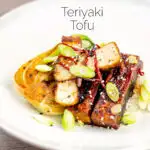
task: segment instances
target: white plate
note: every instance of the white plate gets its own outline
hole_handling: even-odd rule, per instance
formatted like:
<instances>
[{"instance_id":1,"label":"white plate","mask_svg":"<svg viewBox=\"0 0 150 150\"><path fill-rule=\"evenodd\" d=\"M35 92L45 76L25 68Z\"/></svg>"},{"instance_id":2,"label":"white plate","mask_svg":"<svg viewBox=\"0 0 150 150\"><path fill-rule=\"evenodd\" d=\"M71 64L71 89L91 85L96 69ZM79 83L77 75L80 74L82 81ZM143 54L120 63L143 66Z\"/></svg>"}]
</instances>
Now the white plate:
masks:
<instances>
[{"instance_id":1,"label":"white plate","mask_svg":"<svg viewBox=\"0 0 150 150\"><path fill-rule=\"evenodd\" d=\"M80 5L83 9L103 6L104 10L104 17L97 17L93 19L96 25L94 31L80 31L80 33L84 33L90 36L95 42L99 43L103 41L115 41L119 44L120 51L140 55L144 61L147 74L150 74L148 67L150 61L149 58L150 43L149 45L150 35L150 3L147 1L129 1L124 2L114 1L115 2L107 1L82 1L72 1L65 3L58 1L40 0L42 1L36 1L19 8L6 15L0 19L0 50L1 54L0 59L0 86L0 125L4 129L23 140L44 148L63 149L84 149L89 150L93 149L97 150L102 149L115 149L139 147L150 147L149 140L150 142L150 114L141 114L136 124L129 126L123 126L117 131L88 126L82 127L77 127L73 132L64 132L59 124L52 127L48 127L38 123L31 117L37 113L25 100L18 95L14 89L12 80L14 72L16 71L21 64L36 55L54 46L60 39L62 35L69 35L73 33L79 33L77 30L73 31L69 18L63 17L63 10L59 7L66 6L73 8L78 8Z\"/></svg>"}]
</instances>

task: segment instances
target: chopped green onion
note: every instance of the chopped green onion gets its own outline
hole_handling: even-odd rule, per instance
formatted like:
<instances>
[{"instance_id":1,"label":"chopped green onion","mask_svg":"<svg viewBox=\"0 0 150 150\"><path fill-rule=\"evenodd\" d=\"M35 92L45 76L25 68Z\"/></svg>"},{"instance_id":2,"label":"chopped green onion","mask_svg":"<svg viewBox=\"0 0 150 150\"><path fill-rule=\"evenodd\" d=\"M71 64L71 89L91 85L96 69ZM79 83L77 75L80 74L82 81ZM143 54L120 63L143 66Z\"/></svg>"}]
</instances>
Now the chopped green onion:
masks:
<instances>
[{"instance_id":1,"label":"chopped green onion","mask_svg":"<svg viewBox=\"0 0 150 150\"><path fill-rule=\"evenodd\" d=\"M38 71L43 72L48 72L52 70L53 68L47 65L43 64L44 65L38 65L34 68Z\"/></svg>"},{"instance_id":2,"label":"chopped green onion","mask_svg":"<svg viewBox=\"0 0 150 150\"><path fill-rule=\"evenodd\" d=\"M76 37L80 37L80 38L82 41L82 48L89 50L91 50L94 45L93 41L87 36L86 35L78 34L74 34L71 36Z\"/></svg>"},{"instance_id":3,"label":"chopped green onion","mask_svg":"<svg viewBox=\"0 0 150 150\"><path fill-rule=\"evenodd\" d=\"M70 71L72 75L73 74L75 76L83 78L93 78L95 76L95 72L90 68L86 66L80 65L74 65L70 67Z\"/></svg>"},{"instance_id":4,"label":"chopped green onion","mask_svg":"<svg viewBox=\"0 0 150 150\"><path fill-rule=\"evenodd\" d=\"M136 56L129 56L128 58L128 62L132 64L137 64L138 61L137 60Z\"/></svg>"},{"instance_id":5,"label":"chopped green onion","mask_svg":"<svg viewBox=\"0 0 150 150\"><path fill-rule=\"evenodd\" d=\"M122 109L121 104L115 104L111 109L111 111L114 115L120 113L121 111L121 107Z\"/></svg>"},{"instance_id":6,"label":"chopped green onion","mask_svg":"<svg viewBox=\"0 0 150 150\"><path fill-rule=\"evenodd\" d=\"M146 90L150 93L150 82L148 80L144 80L143 85Z\"/></svg>"},{"instance_id":7,"label":"chopped green onion","mask_svg":"<svg viewBox=\"0 0 150 150\"><path fill-rule=\"evenodd\" d=\"M73 115L70 111L66 109L64 112L62 119L62 127L65 128L63 129L67 131L73 129L75 126L75 119Z\"/></svg>"},{"instance_id":8,"label":"chopped green onion","mask_svg":"<svg viewBox=\"0 0 150 150\"><path fill-rule=\"evenodd\" d=\"M54 124L54 122L49 119L39 115L40 116L32 116L34 117L31 117L39 123L49 126L53 126Z\"/></svg>"},{"instance_id":9,"label":"chopped green onion","mask_svg":"<svg viewBox=\"0 0 150 150\"><path fill-rule=\"evenodd\" d=\"M142 87L141 85L141 92L140 90L141 97L143 100L143 101L147 102L150 98L150 93L148 93L148 92L143 85Z\"/></svg>"},{"instance_id":10,"label":"chopped green onion","mask_svg":"<svg viewBox=\"0 0 150 150\"><path fill-rule=\"evenodd\" d=\"M114 83L110 82L109 81L106 85L106 90L107 94L112 101L117 102L119 98L119 91L117 87Z\"/></svg>"},{"instance_id":11,"label":"chopped green onion","mask_svg":"<svg viewBox=\"0 0 150 150\"><path fill-rule=\"evenodd\" d=\"M59 45L56 45L58 46L54 48L56 49L53 49L50 55L51 57L58 56L59 56L60 52L58 48Z\"/></svg>"},{"instance_id":12,"label":"chopped green onion","mask_svg":"<svg viewBox=\"0 0 150 150\"><path fill-rule=\"evenodd\" d=\"M136 121L136 117L134 113L125 113L123 117L122 118L122 123L127 124L125 125L134 124Z\"/></svg>"},{"instance_id":13,"label":"chopped green onion","mask_svg":"<svg viewBox=\"0 0 150 150\"><path fill-rule=\"evenodd\" d=\"M147 106L147 103L143 101L139 100L138 103L139 107L141 110L145 110Z\"/></svg>"},{"instance_id":14,"label":"chopped green onion","mask_svg":"<svg viewBox=\"0 0 150 150\"><path fill-rule=\"evenodd\" d=\"M82 127L83 125L84 127L84 122L83 122L80 120L78 120L78 125Z\"/></svg>"},{"instance_id":15,"label":"chopped green onion","mask_svg":"<svg viewBox=\"0 0 150 150\"><path fill-rule=\"evenodd\" d=\"M66 45L62 44L61 44L57 46L59 47L58 48L59 50L61 55L71 57L73 57L77 55L74 50L70 47Z\"/></svg>"},{"instance_id":16,"label":"chopped green onion","mask_svg":"<svg viewBox=\"0 0 150 150\"><path fill-rule=\"evenodd\" d=\"M86 40L82 40L82 47L83 49L87 49L87 50L91 49L93 45L92 44L90 41Z\"/></svg>"},{"instance_id":17,"label":"chopped green onion","mask_svg":"<svg viewBox=\"0 0 150 150\"><path fill-rule=\"evenodd\" d=\"M46 57L43 59L44 63L49 63L53 62L57 60L58 56L50 56Z\"/></svg>"}]
</instances>

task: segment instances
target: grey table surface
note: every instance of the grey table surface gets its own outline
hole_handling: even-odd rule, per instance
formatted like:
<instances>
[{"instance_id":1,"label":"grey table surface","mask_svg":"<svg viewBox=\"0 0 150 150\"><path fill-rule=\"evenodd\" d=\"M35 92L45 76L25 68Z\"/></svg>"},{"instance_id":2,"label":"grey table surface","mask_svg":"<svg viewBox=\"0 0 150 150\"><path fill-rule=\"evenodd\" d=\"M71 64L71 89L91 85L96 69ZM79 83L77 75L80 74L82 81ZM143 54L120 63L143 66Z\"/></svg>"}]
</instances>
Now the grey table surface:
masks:
<instances>
[{"instance_id":1,"label":"grey table surface","mask_svg":"<svg viewBox=\"0 0 150 150\"><path fill-rule=\"evenodd\" d=\"M38 148L36 148L19 140L14 137L11 137L13 136L7 134L6 132L1 129L0 130L0 150L42 150ZM22 5L23 4L32 1L30 0L0 0L0 16L4 15L6 12L10 11L18 6Z\"/></svg>"}]
</instances>

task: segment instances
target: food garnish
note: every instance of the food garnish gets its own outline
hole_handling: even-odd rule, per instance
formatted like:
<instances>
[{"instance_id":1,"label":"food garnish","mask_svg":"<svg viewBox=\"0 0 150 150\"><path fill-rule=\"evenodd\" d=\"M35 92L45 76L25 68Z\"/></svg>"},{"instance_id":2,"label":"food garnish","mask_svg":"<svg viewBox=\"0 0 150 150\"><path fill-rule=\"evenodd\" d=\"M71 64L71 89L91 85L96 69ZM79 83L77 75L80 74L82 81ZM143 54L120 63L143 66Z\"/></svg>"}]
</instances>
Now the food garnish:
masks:
<instances>
[{"instance_id":1,"label":"food garnish","mask_svg":"<svg viewBox=\"0 0 150 150\"><path fill-rule=\"evenodd\" d=\"M43 59L44 63L49 63L53 62L57 60L58 56L50 56L46 57Z\"/></svg>"},{"instance_id":2,"label":"food garnish","mask_svg":"<svg viewBox=\"0 0 150 150\"><path fill-rule=\"evenodd\" d=\"M73 74L75 76L83 78L91 78L95 77L95 72L90 68L86 66L80 65L74 65L70 67L70 71L72 75Z\"/></svg>"},{"instance_id":3,"label":"food garnish","mask_svg":"<svg viewBox=\"0 0 150 150\"><path fill-rule=\"evenodd\" d=\"M143 86L147 91L148 92L150 93L150 82L148 80L144 80L143 82Z\"/></svg>"},{"instance_id":4,"label":"food garnish","mask_svg":"<svg viewBox=\"0 0 150 150\"><path fill-rule=\"evenodd\" d=\"M143 68L143 62L141 61L139 56L121 53L116 43L116 42L103 43L99 45L95 44L88 36L80 34L76 34L69 36L63 36L61 42L57 44L54 48L37 56L20 67L15 76L15 83L17 88L22 94L38 111L44 115L62 115L62 127L67 131L72 129L75 127L75 123L80 126L86 124L90 124L102 127L117 129L119 128L121 123L126 124L132 124L136 122L136 111L140 109L146 111L150 111L150 86L147 80L138 83L138 79L144 75ZM53 122L48 119L44 120L42 118L32 117L37 121L52 127ZM135 105L137 109L132 109ZM135 102L130 102L134 99ZM129 105L131 106L129 110Z\"/></svg>"},{"instance_id":5,"label":"food garnish","mask_svg":"<svg viewBox=\"0 0 150 150\"><path fill-rule=\"evenodd\" d=\"M37 115L39 116L33 116L32 118L39 123L44 124L42 125L53 126L54 124L54 122L50 119L46 118L43 116Z\"/></svg>"},{"instance_id":6,"label":"food garnish","mask_svg":"<svg viewBox=\"0 0 150 150\"><path fill-rule=\"evenodd\" d=\"M69 131L67 130L72 130L75 126L75 119L73 115L70 111L66 109L64 112L62 119L62 127L65 129L63 130Z\"/></svg>"},{"instance_id":7,"label":"food garnish","mask_svg":"<svg viewBox=\"0 0 150 150\"><path fill-rule=\"evenodd\" d=\"M119 99L119 91L117 87L114 83L110 82L109 81L106 85L106 90L107 94L112 101L117 102Z\"/></svg>"},{"instance_id":8,"label":"food garnish","mask_svg":"<svg viewBox=\"0 0 150 150\"><path fill-rule=\"evenodd\" d=\"M80 120L77 121L77 122L80 127L83 127L84 126L84 122L83 122Z\"/></svg>"},{"instance_id":9,"label":"food garnish","mask_svg":"<svg viewBox=\"0 0 150 150\"><path fill-rule=\"evenodd\" d=\"M75 57L76 55L75 51L70 47L66 45L62 44L58 45L57 49L59 49L61 55L69 57Z\"/></svg>"},{"instance_id":10,"label":"food garnish","mask_svg":"<svg viewBox=\"0 0 150 150\"><path fill-rule=\"evenodd\" d=\"M90 50L93 48L94 44L90 38L88 36L80 34L75 34L71 36L75 37L79 37L81 40L81 44L83 49Z\"/></svg>"},{"instance_id":11,"label":"food garnish","mask_svg":"<svg viewBox=\"0 0 150 150\"><path fill-rule=\"evenodd\" d=\"M47 65L43 65L45 64L41 65L38 65L34 68L38 71L43 72L50 72L53 68Z\"/></svg>"},{"instance_id":12,"label":"food garnish","mask_svg":"<svg viewBox=\"0 0 150 150\"><path fill-rule=\"evenodd\" d=\"M128 125L136 123L136 115L133 113L125 113L123 117L122 118L122 123L126 125Z\"/></svg>"}]
</instances>

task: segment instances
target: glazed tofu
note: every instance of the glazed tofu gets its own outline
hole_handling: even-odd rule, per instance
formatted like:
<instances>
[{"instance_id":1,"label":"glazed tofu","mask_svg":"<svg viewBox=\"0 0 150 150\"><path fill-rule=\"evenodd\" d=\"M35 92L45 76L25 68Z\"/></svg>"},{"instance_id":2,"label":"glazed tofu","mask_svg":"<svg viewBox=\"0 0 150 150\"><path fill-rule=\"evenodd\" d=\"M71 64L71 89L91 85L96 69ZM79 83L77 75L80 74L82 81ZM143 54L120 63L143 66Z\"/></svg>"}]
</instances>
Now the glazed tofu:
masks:
<instances>
[{"instance_id":1,"label":"glazed tofu","mask_svg":"<svg viewBox=\"0 0 150 150\"><path fill-rule=\"evenodd\" d=\"M112 78L109 79L109 82L111 82L115 84L118 88L120 93L119 96L119 98L117 102L113 102L108 95L106 90L104 90L100 93L100 97L95 106L92 113L91 118L93 123L98 126L107 127L117 129L119 128L121 122L121 118L123 115L125 111L126 105L130 96L132 96L133 90L134 89L136 80L137 80L138 72L139 69L142 69L143 65L143 64L139 59L139 57L135 57L137 58L137 62L136 64L132 64L128 63L127 58L128 60L128 56L124 55L123 57L125 64L126 71L124 72L120 72L120 71L116 74L114 69L114 72Z\"/></svg>"},{"instance_id":2,"label":"glazed tofu","mask_svg":"<svg viewBox=\"0 0 150 150\"><path fill-rule=\"evenodd\" d=\"M59 64L56 64L54 71L54 77L56 81L63 81L73 79L76 77L74 76L65 68Z\"/></svg>"},{"instance_id":3,"label":"glazed tofu","mask_svg":"<svg viewBox=\"0 0 150 150\"><path fill-rule=\"evenodd\" d=\"M73 114L77 120L79 120L87 124L91 124L91 119L90 117L93 105L94 105L95 98L97 94L98 91L99 83L92 83L91 87L89 89L88 93L87 93L85 98L81 103L76 106L75 106L68 108Z\"/></svg>"},{"instance_id":4,"label":"glazed tofu","mask_svg":"<svg viewBox=\"0 0 150 150\"><path fill-rule=\"evenodd\" d=\"M110 68L113 68L119 65L120 63L121 58L119 50L115 42L111 42L109 43L103 47L99 49L96 50L96 54L98 62L98 67L103 70L106 70Z\"/></svg>"},{"instance_id":5,"label":"glazed tofu","mask_svg":"<svg viewBox=\"0 0 150 150\"><path fill-rule=\"evenodd\" d=\"M57 82L57 84L55 92L55 101L60 104L64 106L70 106L74 105L78 103L79 99L78 94L79 96L78 89L77 85L75 81L76 80L71 80L69 81Z\"/></svg>"}]
</instances>

